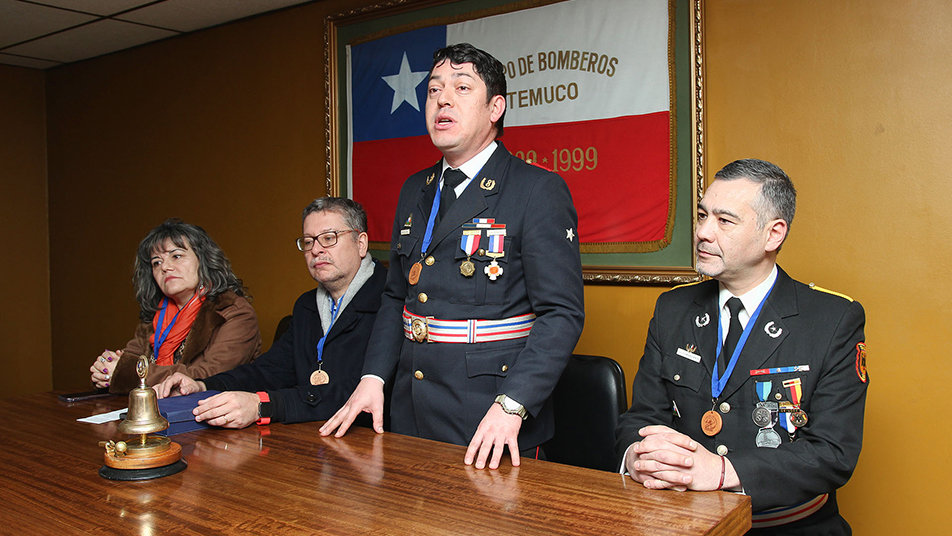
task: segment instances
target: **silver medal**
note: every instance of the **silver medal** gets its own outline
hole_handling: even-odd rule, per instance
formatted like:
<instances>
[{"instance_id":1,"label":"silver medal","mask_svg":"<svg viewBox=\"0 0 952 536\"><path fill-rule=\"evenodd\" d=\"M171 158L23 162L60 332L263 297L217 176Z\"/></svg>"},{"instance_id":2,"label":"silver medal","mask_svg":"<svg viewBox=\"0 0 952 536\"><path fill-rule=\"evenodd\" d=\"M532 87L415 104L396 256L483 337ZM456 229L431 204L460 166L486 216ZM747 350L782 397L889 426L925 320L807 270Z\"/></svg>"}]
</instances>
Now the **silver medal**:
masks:
<instances>
[{"instance_id":1,"label":"silver medal","mask_svg":"<svg viewBox=\"0 0 952 536\"><path fill-rule=\"evenodd\" d=\"M757 434L755 442L757 447L768 448L776 448L780 446L782 442L780 435L772 428L761 428Z\"/></svg>"},{"instance_id":2,"label":"silver medal","mask_svg":"<svg viewBox=\"0 0 952 536\"><path fill-rule=\"evenodd\" d=\"M765 402L759 402L753 411L752 416L753 421L759 428L765 428L770 426L771 419L770 410L765 407Z\"/></svg>"}]
</instances>

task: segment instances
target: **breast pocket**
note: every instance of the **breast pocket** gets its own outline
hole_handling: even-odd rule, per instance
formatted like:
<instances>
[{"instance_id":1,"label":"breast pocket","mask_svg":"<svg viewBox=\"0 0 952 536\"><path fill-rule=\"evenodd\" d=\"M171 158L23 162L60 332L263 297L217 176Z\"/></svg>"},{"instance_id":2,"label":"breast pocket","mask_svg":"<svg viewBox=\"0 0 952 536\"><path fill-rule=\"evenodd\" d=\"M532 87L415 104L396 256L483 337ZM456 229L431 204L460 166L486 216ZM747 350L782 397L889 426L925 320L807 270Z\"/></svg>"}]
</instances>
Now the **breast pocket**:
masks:
<instances>
[{"instance_id":1,"label":"breast pocket","mask_svg":"<svg viewBox=\"0 0 952 536\"><path fill-rule=\"evenodd\" d=\"M669 395L673 397L683 389L688 389L694 393L698 393L708 376L702 364L676 355L667 354L662 362L661 371L661 375L666 384Z\"/></svg>"},{"instance_id":2,"label":"breast pocket","mask_svg":"<svg viewBox=\"0 0 952 536\"><path fill-rule=\"evenodd\" d=\"M783 403L787 402L794 405L800 405L804 410L808 409L813 387L809 371L790 373L771 374L755 377L755 381L750 382L754 389L754 400L759 400L765 393L768 401ZM769 389L764 389L764 393L758 393L758 384L763 384L770 381Z\"/></svg>"},{"instance_id":3,"label":"breast pocket","mask_svg":"<svg viewBox=\"0 0 952 536\"><path fill-rule=\"evenodd\" d=\"M510 271L512 257L517 254L517 237L509 236L504 237L503 256L497 256L488 251L488 237L481 238L480 249L470 259L475 270L473 277L473 301L471 302L460 296L457 303L473 303L477 305L493 305L508 304L510 297L510 290L513 283L520 276ZM463 254L457 256L465 262L466 255L460 250L458 251Z\"/></svg>"},{"instance_id":4,"label":"breast pocket","mask_svg":"<svg viewBox=\"0 0 952 536\"><path fill-rule=\"evenodd\" d=\"M404 274L408 274L410 267L412 263L411 258L419 240L419 238L414 236L407 235L399 237L395 246L393 246L392 252L396 253L399 257L401 262Z\"/></svg>"}]
</instances>

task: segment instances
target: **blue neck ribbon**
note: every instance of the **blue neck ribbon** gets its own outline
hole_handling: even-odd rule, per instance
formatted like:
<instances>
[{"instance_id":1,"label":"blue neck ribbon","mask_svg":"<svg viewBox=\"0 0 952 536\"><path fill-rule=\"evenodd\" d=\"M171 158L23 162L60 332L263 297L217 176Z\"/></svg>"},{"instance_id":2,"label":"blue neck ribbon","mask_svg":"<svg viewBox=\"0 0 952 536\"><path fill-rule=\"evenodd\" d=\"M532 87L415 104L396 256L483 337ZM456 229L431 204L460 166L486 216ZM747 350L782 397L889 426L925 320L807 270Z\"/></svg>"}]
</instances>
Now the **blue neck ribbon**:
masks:
<instances>
[{"instance_id":1,"label":"blue neck ribbon","mask_svg":"<svg viewBox=\"0 0 952 536\"><path fill-rule=\"evenodd\" d=\"M442 179L441 177L438 187L429 215L421 249L421 256L426 254L432 238L432 234L434 227L436 217L439 211L442 187Z\"/></svg>"},{"instance_id":2,"label":"blue neck ribbon","mask_svg":"<svg viewBox=\"0 0 952 536\"><path fill-rule=\"evenodd\" d=\"M739 357L766 301L772 291L773 285L770 290L764 297L748 321L728 363L724 376L720 377L716 358L714 364L711 385L712 398L717 399L724 389L733 372ZM720 317L722 308L718 309L718 336L716 353L719 358L722 351L723 345L723 332L722 323Z\"/></svg>"},{"instance_id":3,"label":"blue neck ribbon","mask_svg":"<svg viewBox=\"0 0 952 536\"><path fill-rule=\"evenodd\" d=\"M335 301L330 295L328 298L330 303L332 318L328 329L320 339L317 345L318 363L321 364L324 344L327 336L333 325L336 320L336 317L340 309L340 306L344 296Z\"/></svg>"},{"instance_id":4,"label":"blue neck ribbon","mask_svg":"<svg viewBox=\"0 0 952 536\"><path fill-rule=\"evenodd\" d=\"M165 297L162 302L157 323L153 348L153 358L156 359L158 358L161 345L165 342L180 313L189 306L199 293L197 290L186 304L176 312L169 324L163 328L164 320L169 302L169 298Z\"/></svg>"}]
</instances>

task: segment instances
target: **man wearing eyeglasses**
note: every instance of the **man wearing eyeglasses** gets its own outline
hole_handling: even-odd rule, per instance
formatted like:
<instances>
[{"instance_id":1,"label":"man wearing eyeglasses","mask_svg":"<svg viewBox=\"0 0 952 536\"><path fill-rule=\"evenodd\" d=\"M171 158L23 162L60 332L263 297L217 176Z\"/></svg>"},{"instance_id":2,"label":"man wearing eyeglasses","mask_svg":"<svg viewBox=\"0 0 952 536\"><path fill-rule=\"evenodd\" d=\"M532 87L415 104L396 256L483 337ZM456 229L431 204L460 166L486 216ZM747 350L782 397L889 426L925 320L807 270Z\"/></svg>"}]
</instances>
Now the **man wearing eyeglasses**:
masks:
<instances>
[{"instance_id":1,"label":"man wearing eyeglasses","mask_svg":"<svg viewBox=\"0 0 952 536\"><path fill-rule=\"evenodd\" d=\"M379 306L386 279L386 269L368 254L367 216L362 207L350 199L326 197L311 202L303 212L303 236L297 239L296 246L303 252L310 275L320 284L317 288L304 293L294 305L291 326L270 349L252 363L200 380L177 373L155 387L159 398L208 390L225 391L201 401L195 411L196 419L215 426L242 428L253 423L266 424L273 422L291 423L327 419L343 405L359 382L366 348Z\"/></svg>"}]
</instances>

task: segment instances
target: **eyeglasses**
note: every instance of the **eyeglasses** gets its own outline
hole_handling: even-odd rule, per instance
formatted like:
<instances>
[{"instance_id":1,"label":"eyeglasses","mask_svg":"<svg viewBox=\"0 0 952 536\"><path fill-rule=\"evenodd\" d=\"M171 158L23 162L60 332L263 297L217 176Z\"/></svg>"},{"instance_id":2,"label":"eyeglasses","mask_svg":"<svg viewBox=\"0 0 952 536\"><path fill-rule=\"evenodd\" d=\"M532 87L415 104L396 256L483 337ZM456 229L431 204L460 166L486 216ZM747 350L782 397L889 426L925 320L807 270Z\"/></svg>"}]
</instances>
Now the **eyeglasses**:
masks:
<instances>
[{"instance_id":1,"label":"eyeglasses","mask_svg":"<svg viewBox=\"0 0 952 536\"><path fill-rule=\"evenodd\" d=\"M330 231L319 234L315 237L303 237L296 239L296 244L298 249L303 252L306 252L311 250L316 240L322 247L327 248L331 247L337 244L338 242L339 235L355 231L357 229L351 229L347 230Z\"/></svg>"}]
</instances>

